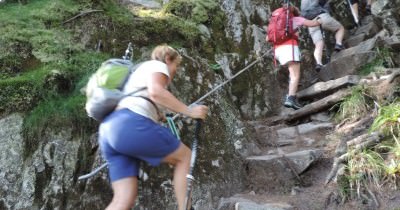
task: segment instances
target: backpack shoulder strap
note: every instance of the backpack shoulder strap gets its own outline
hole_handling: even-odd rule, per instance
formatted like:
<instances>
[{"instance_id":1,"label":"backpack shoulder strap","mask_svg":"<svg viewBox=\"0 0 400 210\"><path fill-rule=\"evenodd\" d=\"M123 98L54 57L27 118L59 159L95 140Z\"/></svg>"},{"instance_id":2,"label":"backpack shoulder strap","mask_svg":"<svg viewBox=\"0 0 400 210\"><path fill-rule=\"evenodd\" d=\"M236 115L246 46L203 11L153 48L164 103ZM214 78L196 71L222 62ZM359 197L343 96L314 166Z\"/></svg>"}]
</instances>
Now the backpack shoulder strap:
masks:
<instances>
[{"instance_id":1,"label":"backpack shoulder strap","mask_svg":"<svg viewBox=\"0 0 400 210\"><path fill-rule=\"evenodd\" d=\"M138 69L140 65L141 66L143 63L143 62L133 65L135 64L133 64L129 61L130 63L128 67L129 71L127 75L124 79L119 88L118 89L122 90L125 85L129 79L130 75Z\"/></svg>"}]
</instances>

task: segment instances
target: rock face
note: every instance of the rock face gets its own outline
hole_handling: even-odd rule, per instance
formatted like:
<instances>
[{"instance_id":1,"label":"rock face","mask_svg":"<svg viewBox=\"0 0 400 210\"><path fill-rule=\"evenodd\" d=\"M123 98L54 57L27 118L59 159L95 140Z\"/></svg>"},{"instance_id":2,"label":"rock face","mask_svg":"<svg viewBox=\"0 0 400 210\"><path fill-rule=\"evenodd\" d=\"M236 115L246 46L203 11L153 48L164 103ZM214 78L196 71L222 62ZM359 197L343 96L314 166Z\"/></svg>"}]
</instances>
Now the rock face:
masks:
<instances>
[{"instance_id":1,"label":"rock face","mask_svg":"<svg viewBox=\"0 0 400 210\"><path fill-rule=\"evenodd\" d=\"M1 129L0 134L1 141L0 146L2 153L0 157L0 182L3 187L0 191L2 195L1 204L6 209L40 209L65 208L70 209L74 206L73 202L69 203L64 203L60 197L71 198L77 195L78 190L70 190L76 187L75 182L75 173L77 169L78 151L81 139L71 139L71 133L67 131L55 134L50 132L49 135L43 136L37 150L33 152L32 156L24 158L24 153L30 149L25 147L25 142L22 136L22 129L23 119L21 115L14 114L0 120Z\"/></svg>"}]
</instances>

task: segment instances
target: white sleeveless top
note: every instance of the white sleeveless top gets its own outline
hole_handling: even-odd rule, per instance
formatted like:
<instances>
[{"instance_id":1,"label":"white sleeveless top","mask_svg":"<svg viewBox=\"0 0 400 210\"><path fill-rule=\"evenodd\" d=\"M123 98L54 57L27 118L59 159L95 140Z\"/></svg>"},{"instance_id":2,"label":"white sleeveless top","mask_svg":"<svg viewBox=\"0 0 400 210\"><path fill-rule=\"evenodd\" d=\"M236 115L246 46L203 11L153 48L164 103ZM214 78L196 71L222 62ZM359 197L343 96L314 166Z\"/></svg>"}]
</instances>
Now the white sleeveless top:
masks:
<instances>
[{"instance_id":1,"label":"white sleeveless top","mask_svg":"<svg viewBox=\"0 0 400 210\"><path fill-rule=\"evenodd\" d=\"M147 86L147 82L151 81L150 79L153 73L159 72L165 74L168 78L170 77L168 69L166 64L160 61L155 60L151 60L142 63L130 76L128 80L123 89L123 94L128 94L134 91L142 88ZM134 112L151 119L155 122L159 122L159 116L156 109L152 103L140 97L136 97L129 96L124 98L119 102L118 106L120 107L127 108ZM148 93L147 89L134 93L134 95L139 96L137 95L148 97ZM158 106L160 111L162 107Z\"/></svg>"}]
</instances>

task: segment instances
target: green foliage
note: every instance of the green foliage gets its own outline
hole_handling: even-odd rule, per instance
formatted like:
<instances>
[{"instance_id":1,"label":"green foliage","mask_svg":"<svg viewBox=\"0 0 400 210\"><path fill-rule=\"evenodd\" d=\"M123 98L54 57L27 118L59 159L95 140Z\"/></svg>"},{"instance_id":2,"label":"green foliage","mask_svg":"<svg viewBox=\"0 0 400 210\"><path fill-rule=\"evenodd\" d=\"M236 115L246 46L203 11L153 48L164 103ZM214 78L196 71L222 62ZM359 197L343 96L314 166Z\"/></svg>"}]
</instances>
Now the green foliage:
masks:
<instances>
[{"instance_id":1,"label":"green foliage","mask_svg":"<svg viewBox=\"0 0 400 210\"><path fill-rule=\"evenodd\" d=\"M132 38L134 42L140 43L143 45L152 45L164 43L168 43L173 45L180 43L179 46L185 45L188 47L197 46L201 41L200 37L200 33L198 29L194 23L186 21L175 16L167 15L168 16L156 18L152 17L144 17L139 20L135 21L132 26L132 34L136 34Z\"/></svg>"},{"instance_id":2,"label":"green foliage","mask_svg":"<svg viewBox=\"0 0 400 210\"><path fill-rule=\"evenodd\" d=\"M336 120L341 121L345 119L349 119L353 120L356 119L365 114L369 111L370 107L367 100L365 96L367 90L362 86L357 86L352 88L352 94L344 99L340 104L339 109L335 116Z\"/></svg>"},{"instance_id":3,"label":"green foliage","mask_svg":"<svg viewBox=\"0 0 400 210\"><path fill-rule=\"evenodd\" d=\"M396 101L398 102L393 102L393 103L386 106L381 107L379 110L379 114L375 119L370 129L371 132L379 130L383 133L388 134L391 132L394 135L399 136L400 134L400 101Z\"/></svg>"},{"instance_id":4,"label":"green foliage","mask_svg":"<svg viewBox=\"0 0 400 210\"><path fill-rule=\"evenodd\" d=\"M371 73L376 71L377 67L384 67L388 68L390 67L394 67L394 64L391 57L392 57L392 53L390 52L388 48L377 48L376 51L377 55L375 59L371 62L364 65L360 68L359 73L362 75L367 75Z\"/></svg>"},{"instance_id":5,"label":"green foliage","mask_svg":"<svg viewBox=\"0 0 400 210\"><path fill-rule=\"evenodd\" d=\"M0 113L8 113L14 111L25 111L29 110L35 106L42 97L45 92L42 81L48 69L37 69L36 71L32 71L17 77L8 78L6 79L0 80Z\"/></svg>"},{"instance_id":6,"label":"green foliage","mask_svg":"<svg viewBox=\"0 0 400 210\"><path fill-rule=\"evenodd\" d=\"M112 0L103 0L99 2L100 4L101 9L103 9L108 17L111 17L112 21L116 23L123 24L132 24L133 20L133 16L129 11L127 8L119 6L116 1Z\"/></svg>"},{"instance_id":7,"label":"green foliage","mask_svg":"<svg viewBox=\"0 0 400 210\"><path fill-rule=\"evenodd\" d=\"M349 153L350 155L347 167L348 171L348 175L349 185L352 192L356 191L356 189L359 189L368 184L372 184L377 187L381 186L382 179L383 181L385 168L384 164L384 160L379 153L371 150L367 150L362 152L354 152L350 151ZM361 191L357 190L358 194Z\"/></svg>"},{"instance_id":8,"label":"green foliage","mask_svg":"<svg viewBox=\"0 0 400 210\"><path fill-rule=\"evenodd\" d=\"M193 13L192 15L194 22L199 23L205 23L210 20L213 15L213 11L214 12L217 10L218 6L217 2L213 0L198 0L196 1L195 2L195 6L193 9Z\"/></svg>"},{"instance_id":9,"label":"green foliage","mask_svg":"<svg viewBox=\"0 0 400 210\"><path fill-rule=\"evenodd\" d=\"M48 62L52 61L57 62L67 59L70 55L76 52L83 50L83 46L76 44L72 44L74 43L72 39L71 35L63 32L53 31L38 31L38 36L33 37L31 40L33 47L32 54L38 59L43 62Z\"/></svg>"},{"instance_id":10,"label":"green foliage","mask_svg":"<svg viewBox=\"0 0 400 210\"><path fill-rule=\"evenodd\" d=\"M218 3L213 0L171 0L164 8L164 13L170 13L182 18L192 21L197 24L202 23L206 23L211 20L215 13L218 9Z\"/></svg>"},{"instance_id":11,"label":"green foliage","mask_svg":"<svg viewBox=\"0 0 400 210\"><path fill-rule=\"evenodd\" d=\"M386 106L380 107L378 115L371 126L370 131L380 131L380 133L386 133L386 141L369 150L361 152L357 152L349 151L348 172L348 178L351 190L363 188L368 184L372 184L379 188L384 182L395 188L397 187L397 183L400 177L400 142L399 138L400 132L400 103L396 103L393 103ZM385 160L377 151L385 154ZM361 192L358 189L357 192Z\"/></svg>"},{"instance_id":12,"label":"green foliage","mask_svg":"<svg viewBox=\"0 0 400 210\"><path fill-rule=\"evenodd\" d=\"M68 58L71 54L82 50L84 48L78 43L74 43L71 33L62 28L56 28L65 17L69 16L78 11L78 6L71 4L69 0L59 0L50 2L43 0L39 0L22 6L16 6L12 4L0 8L0 32L2 35L0 38L0 68L2 74L11 74L19 73L24 67L22 61L33 56L41 62L59 62Z\"/></svg>"},{"instance_id":13,"label":"green foliage","mask_svg":"<svg viewBox=\"0 0 400 210\"><path fill-rule=\"evenodd\" d=\"M220 64L216 63L214 64L209 64L209 68L215 71L217 71L221 70L221 68Z\"/></svg>"},{"instance_id":14,"label":"green foliage","mask_svg":"<svg viewBox=\"0 0 400 210\"><path fill-rule=\"evenodd\" d=\"M72 128L74 133L78 133L93 132L97 124L92 120L89 119L86 114L84 108L84 104L86 99L84 95L80 94L72 95L66 98L61 97L53 98L49 98L39 103L29 114L24 120L24 137L26 140L26 147L33 151L39 143L37 142L47 129L51 128L53 131L57 132L65 127Z\"/></svg>"}]
</instances>

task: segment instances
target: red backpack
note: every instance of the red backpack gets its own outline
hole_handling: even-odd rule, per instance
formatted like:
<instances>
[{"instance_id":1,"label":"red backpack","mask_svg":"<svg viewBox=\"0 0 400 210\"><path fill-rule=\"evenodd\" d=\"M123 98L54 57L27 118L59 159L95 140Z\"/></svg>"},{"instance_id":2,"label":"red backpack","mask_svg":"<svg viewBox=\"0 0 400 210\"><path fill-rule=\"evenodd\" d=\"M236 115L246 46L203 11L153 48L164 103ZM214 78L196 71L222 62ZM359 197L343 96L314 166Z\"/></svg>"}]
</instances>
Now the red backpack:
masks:
<instances>
[{"instance_id":1,"label":"red backpack","mask_svg":"<svg viewBox=\"0 0 400 210\"><path fill-rule=\"evenodd\" d=\"M269 24L267 29L268 41L274 45L278 45L290 39L297 39L296 32L293 28L293 20L292 18L294 17L293 12L286 7L282 7L277 9L272 13ZM289 20L287 21L288 16ZM288 23L288 27L287 29L287 25Z\"/></svg>"}]
</instances>

